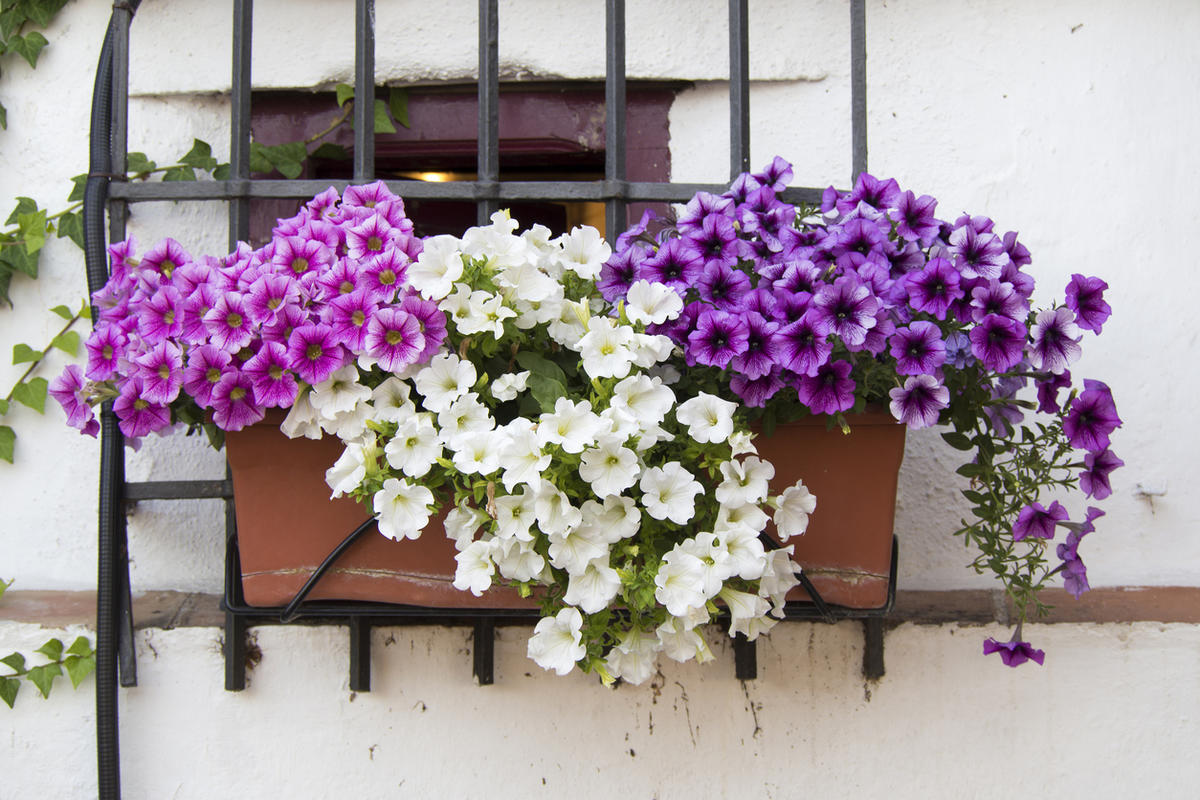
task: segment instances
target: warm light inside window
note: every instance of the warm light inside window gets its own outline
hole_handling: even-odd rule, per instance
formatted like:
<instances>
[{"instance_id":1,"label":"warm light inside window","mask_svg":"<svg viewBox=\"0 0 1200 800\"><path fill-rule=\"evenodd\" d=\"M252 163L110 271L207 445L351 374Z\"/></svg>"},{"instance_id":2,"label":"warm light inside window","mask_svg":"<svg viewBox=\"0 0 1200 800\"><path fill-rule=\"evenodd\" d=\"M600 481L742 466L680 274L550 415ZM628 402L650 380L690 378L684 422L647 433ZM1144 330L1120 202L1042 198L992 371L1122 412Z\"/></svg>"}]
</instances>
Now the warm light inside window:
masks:
<instances>
[{"instance_id":1,"label":"warm light inside window","mask_svg":"<svg viewBox=\"0 0 1200 800\"><path fill-rule=\"evenodd\" d=\"M417 172L414 177L418 180L428 182L447 182L455 179L450 173L444 172Z\"/></svg>"}]
</instances>

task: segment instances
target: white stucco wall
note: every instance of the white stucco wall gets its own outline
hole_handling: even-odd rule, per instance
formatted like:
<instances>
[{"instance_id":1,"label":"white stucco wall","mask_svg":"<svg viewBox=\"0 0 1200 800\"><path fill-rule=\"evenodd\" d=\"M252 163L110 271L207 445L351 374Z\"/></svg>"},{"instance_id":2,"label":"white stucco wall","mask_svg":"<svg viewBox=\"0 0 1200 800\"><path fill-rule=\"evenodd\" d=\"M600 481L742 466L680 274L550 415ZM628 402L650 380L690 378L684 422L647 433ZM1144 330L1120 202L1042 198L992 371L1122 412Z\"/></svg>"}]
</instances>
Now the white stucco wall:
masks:
<instances>
[{"instance_id":1,"label":"white stucco wall","mask_svg":"<svg viewBox=\"0 0 1200 800\"><path fill-rule=\"evenodd\" d=\"M198 797L275 783L296 796L378 795L399 785L413 796L531 794L693 796L731 793L739 776L765 796L788 797L809 789L840 797L851 784L874 796L888 787L903 796L986 796L1037 789L1103 797L1146 792L1185 797L1200 775L1184 747L1200 733L1196 627L1180 625L1058 625L1026 629L1048 652L1046 667L1010 671L978 655L980 638L1000 630L904 626L888 636L888 676L876 687L861 684L858 627L784 626L760 652L762 679L745 687L733 679L729 653L714 670L666 667L660 696L648 687L606 691L587 678L554 679L524 660L519 630L507 630L497 648L497 686L473 688L464 631L398 631L396 647L377 647L374 693L348 697L343 634L330 630L260 630L264 659L245 694L224 694L214 628L143 632L140 688L122 692L123 777L130 797ZM1116 474L1107 515L1084 555L1093 585L1200 585L1199 505L1189 473L1198 436L1179 421L1196 390L1190 303L1200 286L1189 247L1200 218L1200 198L1188 184L1200 170L1197 152L1200 6L1192 3L868 2L870 171L939 198L942 216L979 212L1022 234L1045 300L1058 296L1073 271L1107 279L1115 315L1074 372L1110 382L1125 424L1112 445L1128 466ZM845 2L751 2L752 163L780 154L796 162L798 184L845 184L849 173L848 19ZM94 588L97 445L67 429L52 403L45 418L19 407L4 420L18 430L17 465L0 464L0 577L18 579L14 589ZM36 71L11 61L0 80L10 130L0 133L0 198L28 195L58 209L72 175L86 170L87 113L96 58L111 3L78 0L65 10ZM194 135L227 153L229 3L160 2L146 2L134 24L130 147L163 161L187 150ZM725 3L629 0L629 76L695 80L671 110L673 178L720 181L728 170ZM992 587L966 571L961 543L947 535L959 514L952 482L953 453L929 434L911 436L897 502L903 588ZM94 783L89 694L64 692L45 703L24 696L16 712L0 711L5 786L44 787L64 797L88 796ZM260 2L256 4L254 78L261 87L328 86L351 78L353 29L348 2ZM134 590L220 591L222 529L215 503L143 503L129 522ZM515 76L593 78L603 75L602 3L523 0L501 3L501 72ZM377 1L379 80L433 81L471 76L476 59L473 5ZM77 304L86 291L81 256L72 244L48 242L39 281L14 280L14 310L0 310L0 393L23 369L3 364L16 341L40 346L60 324L47 307ZM169 233L197 253L224 247L225 210L217 204L136 206L129 229L145 244ZM131 479L220 476L223 462L197 442L154 441L128 460ZM48 632L0 622L0 651L39 645ZM519 719L533 745L521 747L508 729ZM255 752L259 767L236 763L237 745ZM1136 746L1114 746L1113 721ZM712 20L689 31L685 19Z\"/></svg>"}]
</instances>

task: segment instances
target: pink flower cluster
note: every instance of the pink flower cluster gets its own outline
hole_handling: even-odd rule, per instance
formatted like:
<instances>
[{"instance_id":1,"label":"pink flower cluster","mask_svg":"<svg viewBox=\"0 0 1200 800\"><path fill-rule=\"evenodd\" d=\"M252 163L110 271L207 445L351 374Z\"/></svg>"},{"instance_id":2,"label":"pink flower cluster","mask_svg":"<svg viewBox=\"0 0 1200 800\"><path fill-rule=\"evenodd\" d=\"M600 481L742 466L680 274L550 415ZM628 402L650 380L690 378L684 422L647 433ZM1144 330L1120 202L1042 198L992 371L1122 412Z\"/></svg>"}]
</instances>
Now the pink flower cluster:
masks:
<instances>
[{"instance_id":1,"label":"pink flower cluster","mask_svg":"<svg viewBox=\"0 0 1200 800\"><path fill-rule=\"evenodd\" d=\"M209 419L223 430L237 430L262 418L266 408L292 406L303 384L316 385L347 364L377 365L391 373L430 359L445 339L445 317L435 304L408 290L405 272L423 249L400 199L381 182L348 188L342 197L332 188L312 199L295 217L279 221L268 244L254 251L244 243L224 258L192 258L175 239L166 239L137 259L132 239L110 247L111 278L92 300L100 318L86 344L89 359L85 371L72 365L50 386L73 426L94 435L96 427L90 405L111 397L123 434L135 439L160 430L181 419ZM178 414L193 402L202 412Z\"/></svg>"}]
</instances>

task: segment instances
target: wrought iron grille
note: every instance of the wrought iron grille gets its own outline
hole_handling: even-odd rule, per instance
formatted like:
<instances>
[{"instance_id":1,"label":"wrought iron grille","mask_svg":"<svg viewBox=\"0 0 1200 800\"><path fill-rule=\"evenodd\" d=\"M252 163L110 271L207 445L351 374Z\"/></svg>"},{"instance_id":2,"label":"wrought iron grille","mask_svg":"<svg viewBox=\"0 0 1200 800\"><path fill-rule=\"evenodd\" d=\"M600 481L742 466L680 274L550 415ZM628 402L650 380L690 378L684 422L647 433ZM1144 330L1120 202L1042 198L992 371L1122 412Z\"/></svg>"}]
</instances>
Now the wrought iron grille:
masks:
<instances>
[{"instance_id":1,"label":"wrought iron grille","mask_svg":"<svg viewBox=\"0 0 1200 800\"><path fill-rule=\"evenodd\" d=\"M90 168L85 197L86 259L89 291L98 291L108 278L105 225L109 242L124 239L128 204L158 201L227 201L230 249L249 237L250 201L256 198L308 198L333 185L341 191L350 181L250 179L252 0L233 0L230 177L226 180L195 182L126 182L130 27L140 0L115 1L96 76L92 118ZM116 685L136 686L125 517L125 503L153 499L216 498L225 501L228 552L225 631L226 689L237 690L245 686L245 626L280 621L279 612L240 606L231 480L126 483L123 439L110 404L102 412L97 629L97 738L100 798L117 798L120 794ZM604 179L600 181L504 181L499 178L499 0L478 0L478 131L476 179L454 182L388 181L391 189L406 199L473 201L481 225L503 204L520 201L591 201L605 204L607 237L612 242L625 226L627 207L634 202L682 202L700 190L721 193L724 184L630 182L626 174L626 17L624 0L606 0L606 47ZM482 685L492 682L491 649L494 624L505 621L483 611L468 612L324 603L290 607L287 614L349 626L351 641L351 690L369 690L370 630L372 623L463 622L475 625L474 673ZM355 79L353 183L374 180L375 0L355 0ZM728 0L730 177L750 168L749 0ZM865 0L850 0L851 66L851 179L865 170L867 165ZM827 607L813 591L815 603L788 612L789 618L834 620L853 616L866 618L865 674L875 677L883 674L881 617L891 606L867 612ZM753 644L735 639L737 677L752 678L756 671ZM790 202L820 202L821 189L806 187L788 189L783 197Z\"/></svg>"}]
</instances>

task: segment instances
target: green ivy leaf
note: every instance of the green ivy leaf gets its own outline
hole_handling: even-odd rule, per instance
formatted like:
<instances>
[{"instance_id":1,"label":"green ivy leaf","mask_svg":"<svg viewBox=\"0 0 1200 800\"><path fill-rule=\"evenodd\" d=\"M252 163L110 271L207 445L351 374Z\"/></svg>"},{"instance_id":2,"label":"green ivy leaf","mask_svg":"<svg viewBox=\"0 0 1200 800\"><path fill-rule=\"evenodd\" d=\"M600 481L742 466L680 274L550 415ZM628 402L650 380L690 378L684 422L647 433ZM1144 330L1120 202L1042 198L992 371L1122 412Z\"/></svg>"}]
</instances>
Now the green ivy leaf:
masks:
<instances>
[{"instance_id":1,"label":"green ivy leaf","mask_svg":"<svg viewBox=\"0 0 1200 800\"><path fill-rule=\"evenodd\" d=\"M26 344L19 343L13 346L13 364L29 363L37 361L45 354L41 351L35 350Z\"/></svg>"},{"instance_id":2,"label":"green ivy leaf","mask_svg":"<svg viewBox=\"0 0 1200 800\"><path fill-rule=\"evenodd\" d=\"M8 413L9 407L9 401L3 398L0 398L0 415L4 415ZM2 595L2 591L0 591L0 595Z\"/></svg>"},{"instance_id":3,"label":"green ivy leaf","mask_svg":"<svg viewBox=\"0 0 1200 800\"><path fill-rule=\"evenodd\" d=\"M7 39L28 17L17 5L6 0L3 12L0 12L0 39Z\"/></svg>"},{"instance_id":4,"label":"green ivy leaf","mask_svg":"<svg viewBox=\"0 0 1200 800\"><path fill-rule=\"evenodd\" d=\"M337 102L338 107L344 106L347 101L353 99L355 92L354 86L343 83L335 87Z\"/></svg>"},{"instance_id":5,"label":"green ivy leaf","mask_svg":"<svg viewBox=\"0 0 1200 800\"><path fill-rule=\"evenodd\" d=\"M38 689L44 698L48 698L55 678L62 674L61 666L57 663L53 663L31 668L25 678L33 683Z\"/></svg>"},{"instance_id":6,"label":"green ivy leaf","mask_svg":"<svg viewBox=\"0 0 1200 800\"><path fill-rule=\"evenodd\" d=\"M77 689L84 679L95 670L95 657L70 655L63 662L73 687Z\"/></svg>"},{"instance_id":7,"label":"green ivy leaf","mask_svg":"<svg viewBox=\"0 0 1200 800\"><path fill-rule=\"evenodd\" d=\"M7 110L5 106L0 102L0 129L7 130Z\"/></svg>"},{"instance_id":8,"label":"green ivy leaf","mask_svg":"<svg viewBox=\"0 0 1200 800\"><path fill-rule=\"evenodd\" d=\"M0 303L6 304L12 306L11 300L8 293L13 274L13 270L11 266L0 259Z\"/></svg>"},{"instance_id":9,"label":"green ivy leaf","mask_svg":"<svg viewBox=\"0 0 1200 800\"><path fill-rule=\"evenodd\" d=\"M389 92L388 106L392 116L398 124L406 128L411 128L408 113L408 93L407 89L400 87L392 87Z\"/></svg>"},{"instance_id":10,"label":"green ivy leaf","mask_svg":"<svg viewBox=\"0 0 1200 800\"><path fill-rule=\"evenodd\" d=\"M311 157L316 158L335 160L347 160L351 157L345 147L331 142L324 142L311 153Z\"/></svg>"},{"instance_id":11,"label":"green ivy leaf","mask_svg":"<svg viewBox=\"0 0 1200 800\"><path fill-rule=\"evenodd\" d=\"M531 374L528 382L528 386L531 394L538 403L543 412L553 412L557 399L566 396L567 392L566 385L559 381L537 374Z\"/></svg>"},{"instance_id":12,"label":"green ivy leaf","mask_svg":"<svg viewBox=\"0 0 1200 800\"><path fill-rule=\"evenodd\" d=\"M12 391L12 398L39 413L43 413L47 394L48 382L45 378L35 377L26 382L17 384Z\"/></svg>"},{"instance_id":13,"label":"green ivy leaf","mask_svg":"<svg viewBox=\"0 0 1200 800\"><path fill-rule=\"evenodd\" d=\"M0 425L0 458L9 463L14 463L15 431L9 426Z\"/></svg>"},{"instance_id":14,"label":"green ivy leaf","mask_svg":"<svg viewBox=\"0 0 1200 800\"><path fill-rule=\"evenodd\" d=\"M272 171L273 167L272 162L266 157L266 147L258 142L251 142L249 156L249 168L251 172L260 173L264 173Z\"/></svg>"},{"instance_id":15,"label":"green ivy leaf","mask_svg":"<svg viewBox=\"0 0 1200 800\"><path fill-rule=\"evenodd\" d=\"M126 172L132 175L139 176L157 169L157 164L151 160L142 152L129 152L126 158Z\"/></svg>"},{"instance_id":16,"label":"green ivy leaf","mask_svg":"<svg viewBox=\"0 0 1200 800\"><path fill-rule=\"evenodd\" d=\"M395 126L392 122L388 114L387 106L382 99L376 99L374 106L374 134L384 133L389 134L398 132Z\"/></svg>"},{"instance_id":17,"label":"green ivy leaf","mask_svg":"<svg viewBox=\"0 0 1200 800\"><path fill-rule=\"evenodd\" d=\"M65 651L69 655L73 655L83 657L88 657L94 655L94 649L89 639L85 636L78 636Z\"/></svg>"},{"instance_id":18,"label":"green ivy leaf","mask_svg":"<svg viewBox=\"0 0 1200 800\"><path fill-rule=\"evenodd\" d=\"M84 235L82 221L82 215L78 213L68 213L59 218L57 229L57 238L68 238L77 245L80 249L84 249Z\"/></svg>"},{"instance_id":19,"label":"green ivy leaf","mask_svg":"<svg viewBox=\"0 0 1200 800\"><path fill-rule=\"evenodd\" d=\"M282 144L264 147L263 152L268 161L283 175L290 180L299 176L303 169L303 163L308 155L307 148L303 142L290 142Z\"/></svg>"},{"instance_id":20,"label":"green ivy leaf","mask_svg":"<svg viewBox=\"0 0 1200 800\"><path fill-rule=\"evenodd\" d=\"M35 651L45 656L51 661L59 661L62 657L64 646L60 639L52 638Z\"/></svg>"},{"instance_id":21,"label":"green ivy leaf","mask_svg":"<svg viewBox=\"0 0 1200 800\"><path fill-rule=\"evenodd\" d=\"M34 31L23 36L13 36L6 41L8 49L21 55L32 67L36 67L37 61L41 51L49 44L47 40L40 32Z\"/></svg>"},{"instance_id":22,"label":"green ivy leaf","mask_svg":"<svg viewBox=\"0 0 1200 800\"><path fill-rule=\"evenodd\" d=\"M231 175L231 165L227 163L223 163L218 165L212 172L214 180L228 180Z\"/></svg>"},{"instance_id":23,"label":"green ivy leaf","mask_svg":"<svg viewBox=\"0 0 1200 800\"><path fill-rule=\"evenodd\" d=\"M72 184L72 190L67 199L67 203L72 203L82 201L84 197L85 189L88 177L87 174L80 174L71 178Z\"/></svg>"},{"instance_id":24,"label":"green ivy leaf","mask_svg":"<svg viewBox=\"0 0 1200 800\"><path fill-rule=\"evenodd\" d=\"M30 20L40 27L45 28L66 4L68 0L27 0L19 5Z\"/></svg>"},{"instance_id":25,"label":"green ivy leaf","mask_svg":"<svg viewBox=\"0 0 1200 800\"><path fill-rule=\"evenodd\" d=\"M36 201L28 197L18 196L16 206L5 221L5 225L13 225L17 223L19 218L22 214L28 214L36 211L38 207Z\"/></svg>"},{"instance_id":26,"label":"green ivy leaf","mask_svg":"<svg viewBox=\"0 0 1200 800\"><path fill-rule=\"evenodd\" d=\"M24 247L29 254L35 253L43 247L46 237L47 215L46 210L39 209L29 213L19 214L18 219L18 226L20 235L24 240Z\"/></svg>"},{"instance_id":27,"label":"green ivy leaf","mask_svg":"<svg viewBox=\"0 0 1200 800\"><path fill-rule=\"evenodd\" d=\"M13 244L0 248L0 261L8 266L10 271L19 271L36 280L38 274L39 252L30 253L21 245ZM7 300L7 287L5 287L5 300Z\"/></svg>"},{"instance_id":28,"label":"green ivy leaf","mask_svg":"<svg viewBox=\"0 0 1200 800\"><path fill-rule=\"evenodd\" d=\"M19 673L24 671L25 667L25 661L24 656L20 653L14 652L0 660L0 662L11 668L14 672Z\"/></svg>"},{"instance_id":29,"label":"green ivy leaf","mask_svg":"<svg viewBox=\"0 0 1200 800\"><path fill-rule=\"evenodd\" d=\"M967 451L971 450L973 446L969 438L964 434L957 432L946 432L941 434L943 439L952 447L961 451Z\"/></svg>"},{"instance_id":30,"label":"green ivy leaf","mask_svg":"<svg viewBox=\"0 0 1200 800\"><path fill-rule=\"evenodd\" d=\"M188 166L180 166L168 169L164 171L162 179L165 182L193 181L197 180L195 172L193 168Z\"/></svg>"},{"instance_id":31,"label":"green ivy leaf","mask_svg":"<svg viewBox=\"0 0 1200 800\"><path fill-rule=\"evenodd\" d=\"M191 150L179 159L179 163L198 169L206 171L211 171L217 167L218 163L211 153L211 147L208 143L195 138Z\"/></svg>"},{"instance_id":32,"label":"green ivy leaf","mask_svg":"<svg viewBox=\"0 0 1200 800\"><path fill-rule=\"evenodd\" d=\"M52 340L51 345L74 357L78 355L81 338L79 333L75 331L64 331Z\"/></svg>"},{"instance_id":33,"label":"green ivy leaf","mask_svg":"<svg viewBox=\"0 0 1200 800\"><path fill-rule=\"evenodd\" d=\"M14 678L0 678L0 700L3 700L11 709L14 705L15 699L19 691L20 681Z\"/></svg>"}]
</instances>

